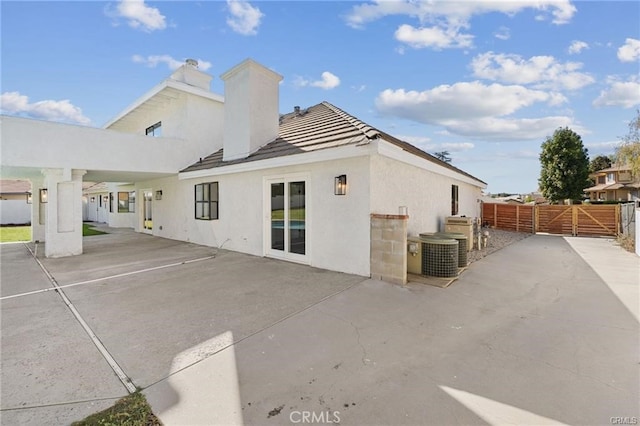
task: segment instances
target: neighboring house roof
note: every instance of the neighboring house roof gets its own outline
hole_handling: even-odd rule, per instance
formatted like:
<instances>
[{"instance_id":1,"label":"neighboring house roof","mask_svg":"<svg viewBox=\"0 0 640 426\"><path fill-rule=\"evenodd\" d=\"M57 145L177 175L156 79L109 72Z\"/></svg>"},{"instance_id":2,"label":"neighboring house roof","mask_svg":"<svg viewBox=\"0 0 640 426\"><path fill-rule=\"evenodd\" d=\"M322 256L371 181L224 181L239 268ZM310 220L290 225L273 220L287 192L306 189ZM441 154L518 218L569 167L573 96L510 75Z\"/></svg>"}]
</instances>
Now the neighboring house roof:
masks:
<instances>
[{"instance_id":1,"label":"neighboring house roof","mask_svg":"<svg viewBox=\"0 0 640 426\"><path fill-rule=\"evenodd\" d=\"M591 192L611 190L615 190L625 188L640 188L640 183L632 183L628 184L618 183L613 184L601 184L588 188L583 191L587 192Z\"/></svg>"},{"instance_id":2,"label":"neighboring house roof","mask_svg":"<svg viewBox=\"0 0 640 426\"><path fill-rule=\"evenodd\" d=\"M186 172L216 168L237 164L315 151L349 145L366 144L375 139L382 139L410 153L466 176L486 185L483 181L441 160L410 144L381 131L365 123L353 116L327 102L323 102L314 106L280 116L280 122L279 135L275 140L265 145L245 158L227 161L223 161L223 149L217 151L181 171Z\"/></svg>"},{"instance_id":3,"label":"neighboring house roof","mask_svg":"<svg viewBox=\"0 0 640 426\"><path fill-rule=\"evenodd\" d=\"M594 174L598 174L611 172L618 171L628 171L632 170L630 165L616 166L618 165L599 170L593 173Z\"/></svg>"},{"instance_id":4,"label":"neighboring house roof","mask_svg":"<svg viewBox=\"0 0 640 426\"><path fill-rule=\"evenodd\" d=\"M23 194L31 191L31 185L29 181L19 180L0 180L0 193L7 194Z\"/></svg>"}]
</instances>

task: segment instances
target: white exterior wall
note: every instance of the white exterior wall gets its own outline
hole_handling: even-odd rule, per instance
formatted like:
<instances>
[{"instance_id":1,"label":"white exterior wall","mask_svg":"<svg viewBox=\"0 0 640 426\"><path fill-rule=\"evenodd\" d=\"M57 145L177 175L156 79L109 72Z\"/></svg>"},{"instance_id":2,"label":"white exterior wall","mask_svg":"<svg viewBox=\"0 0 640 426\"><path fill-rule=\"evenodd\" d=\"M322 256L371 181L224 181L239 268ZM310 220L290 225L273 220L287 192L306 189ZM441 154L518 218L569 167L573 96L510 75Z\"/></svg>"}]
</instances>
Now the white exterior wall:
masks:
<instances>
[{"instance_id":1,"label":"white exterior wall","mask_svg":"<svg viewBox=\"0 0 640 426\"><path fill-rule=\"evenodd\" d=\"M635 224L636 228L635 233L635 251L638 256L640 256L640 208L636 208L635 213Z\"/></svg>"},{"instance_id":2,"label":"white exterior wall","mask_svg":"<svg viewBox=\"0 0 640 426\"><path fill-rule=\"evenodd\" d=\"M109 219L109 209L108 192L97 192L95 193L89 193L83 196L83 220L102 223L107 223Z\"/></svg>"},{"instance_id":3,"label":"white exterior wall","mask_svg":"<svg viewBox=\"0 0 640 426\"><path fill-rule=\"evenodd\" d=\"M31 222L31 210L32 204L27 204L25 194L19 199L8 199L0 200L0 216L2 225L17 224L27 224Z\"/></svg>"},{"instance_id":4,"label":"white exterior wall","mask_svg":"<svg viewBox=\"0 0 640 426\"><path fill-rule=\"evenodd\" d=\"M264 208L265 179L299 173L308 174L307 189L308 221L307 225L308 251L307 257L311 266L361 275L368 276L370 267L369 254L369 161L367 156L341 160L223 175L180 180L176 177L136 183L136 189L163 190L162 200L153 200L153 235L237 251L258 256L264 256L265 222L269 217ZM219 182L219 219L208 221L194 219L194 185L204 182ZM342 174L348 175L348 190L345 196L334 196L334 177Z\"/></svg>"},{"instance_id":5,"label":"white exterior wall","mask_svg":"<svg viewBox=\"0 0 640 426\"><path fill-rule=\"evenodd\" d=\"M109 185L109 189L113 196L113 211L108 214L108 222L110 227L119 228L132 228L138 231L138 220L139 208L141 208L140 200L142 200L142 194L136 193L135 208L135 212L118 212L118 192L130 192L136 189L134 185Z\"/></svg>"},{"instance_id":6,"label":"white exterior wall","mask_svg":"<svg viewBox=\"0 0 640 426\"><path fill-rule=\"evenodd\" d=\"M162 138L178 138L182 140L178 143L181 147L186 158L191 159L188 163L181 166L185 167L201 157L208 155L222 147L224 112L224 106L222 102L218 102L195 95L182 93L178 98L149 110L142 114L136 114L136 120L124 122L119 122L114 126L118 131L140 135L144 135L147 128L161 121Z\"/></svg>"},{"instance_id":7,"label":"white exterior wall","mask_svg":"<svg viewBox=\"0 0 640 426\"><path fill-rule=\"evenodd\" d=\"M399 214L399 206L407 206L409 218L407 232L411 235L417 235L423 232L433 232L444 231L444 221L446 217L451 216L451 185L459 185L459 214L477 218L480 213L478 200L481 195L481 189L468 183L411 165L380 155L371 155L371 207L372 213L388 214Z\"/></svg>"}]
</instances>

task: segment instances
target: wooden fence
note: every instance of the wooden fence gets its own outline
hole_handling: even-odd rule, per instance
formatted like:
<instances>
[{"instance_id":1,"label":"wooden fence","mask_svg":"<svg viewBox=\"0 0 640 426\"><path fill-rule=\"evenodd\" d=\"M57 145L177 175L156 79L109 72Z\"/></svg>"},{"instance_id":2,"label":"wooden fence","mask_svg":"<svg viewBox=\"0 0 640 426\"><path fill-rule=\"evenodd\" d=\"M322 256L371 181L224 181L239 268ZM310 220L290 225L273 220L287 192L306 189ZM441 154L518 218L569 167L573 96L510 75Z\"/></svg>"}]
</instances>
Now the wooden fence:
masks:
<instances>
[{"instance_id":1,"label":"wooden fence","mask_svg":"<svg viewBox=\"0 0 640 426\"><path fill-rule=\"evenodd\" d=\"M530 205L519 205L503 204L483 203L482 208L482 222L484 226L489 226L498 229L521 232L535 233L534 222L534 206Z\"/></svg>"},{"instance_id":2,"label":"wooden fence","mask_svg":"<svg viewBox=\"0 0 640 426\"><path fill-rule=\"evenodd\" d=\"M505 230L534 233L538 232L569 235L600 236L615 236L620 232L621 214L619 205L541 205L537 206L529 205L519 205L483 203L482 210L482 219L483 225Z\"/></svg>"}]
</instances>

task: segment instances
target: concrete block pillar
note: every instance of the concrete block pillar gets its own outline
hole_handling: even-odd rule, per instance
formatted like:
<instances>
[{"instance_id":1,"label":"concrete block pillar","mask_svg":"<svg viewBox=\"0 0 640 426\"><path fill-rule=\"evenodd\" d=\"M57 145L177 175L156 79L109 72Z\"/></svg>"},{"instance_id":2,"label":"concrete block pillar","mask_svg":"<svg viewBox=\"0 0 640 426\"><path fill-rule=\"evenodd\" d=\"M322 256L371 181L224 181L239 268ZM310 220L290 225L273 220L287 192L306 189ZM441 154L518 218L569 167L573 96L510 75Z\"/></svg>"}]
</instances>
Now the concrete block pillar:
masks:
<instances>
[{"instance_id":1,"label":"concrete block pillar","mask_svg":"<svg viewBox=\"0 0 640 426\"><path fill-rule=\"evenodd\" d=\"M399 215L371 214L371 248L370 252L371 272L371 278L402 285L407 284L407 229L408 215Z\"/></svg>"},{"instance_id":2,"label":"concrete block pillar","mask_svg":"<svg viewBox=\"0 0 640 426\"><path fill-rule=\"evenodd\" d=\"M82 178L87 170L63 169L43 169L44 181L44 186L47 190L47 197L45 221L45 257L62 257L82 254ZM40 202L38 193L38 202Z\"/></svg>"},{"instance_id":3,"label":"concrete block pillar","mask_svg":"<svg viewBox=\"0 0 640 426\"><path fill-rule=\"evenodd\" d=\"M32 196L31 215L31 242L44 242L45 239L46 204L41 204L39 201L39 193L41 188L44 188L44 177L39 177L30 179Z\"/></svg>"}]
</instances>

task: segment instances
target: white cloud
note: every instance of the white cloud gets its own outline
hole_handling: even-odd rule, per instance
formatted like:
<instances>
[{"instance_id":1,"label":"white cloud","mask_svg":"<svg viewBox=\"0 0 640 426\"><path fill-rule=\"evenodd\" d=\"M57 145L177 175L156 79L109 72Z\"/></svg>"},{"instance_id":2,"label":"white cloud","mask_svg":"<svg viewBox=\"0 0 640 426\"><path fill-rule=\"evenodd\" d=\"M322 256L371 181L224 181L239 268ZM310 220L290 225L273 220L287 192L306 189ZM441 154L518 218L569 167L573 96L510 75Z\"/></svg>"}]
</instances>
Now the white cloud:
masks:
<instances>
[{"instance_id":1,"label":"white cloud","mask_svg":"<svg viewBox=\"0 0 640 426\"><path fill-rule=\"evenodd\" d=\"M464 34L459 32L459 28L449 26L449 27L436 26L416 28L407 24L403 24L396 30L395 35L396 40L407 44L411 47L418 49L428 47L437 50L448 48L465 48L472 47L473 43L473 36L469 34Z\"/></svg>"},{"instance_id":2,"label":"white cloud","mask_svg":"<svg viewBox=\"0 0 640 426\"><path fill-rule=\"evenodd\" d=\"M539 139L553 132L557 127L566 126L577 127L570 116L552 116L537 118L513 118L509 116L523 108L539 103L545 103L549 105L556 105L568 101L561 94L529 89L523 86L494 84L488 85L476 82L462 82L451 85L442 85L422 92L400 89L394 90L388 89L380 93L375 102L378 112L384 115L398 117L430 125L442 126L449 134L456 134L478 139L509 140Z\"/></svg>"},{"instance_id":3,"label":"white cloud","mask_svg":"<svg viewBox=\"0 0 640 426\"><path fill-rule=\"evenodd\" d=\"M377 96L376 105L381 112L426 123L440 123L449 119L460 117L475 118L507 115L538 102L545 102L554 105L564 101L562 95L529 89L523 86L515 85L508 86L497 84L486 85L477 81L473 82L461 82L450 85L441 85L423 92L386 89Z\"/></svg>"},{"instance_id":4,"label":"white cloud","mask_svg":"<svg viewBox=\"0 0 640 426\"><path fill-rule=\"evenodd\" d=\"M554 130L560 127L569 127L573 130L581 134L588 133L583 127L573 121L572 117L562 116L549 116L538 118L511 118L489 117L472 120L453 120L448 123L447 127L451 132L476 139L513 141L537 139L543 139L553 133Z\"/></svg>"},{"instance_id":5,"label":"white cloud","mask_svg":"<svg viewBox=\"0 0 640 426\"><path fill-rule=\"evenodd\" d=\"M256 35L262 19L264 15L258 7L252 6L249 2L241 0L227 0L227 7L228 5L230 15L227 19L227 24L236 32L243 35Z\"/></svg>"},{"instance_id":6,"label":"white cloud","mask_svg":"<svg viewBox=\"0 0 640 426\"><path fill-rule=\"evenodd\" d=\"M637 78L633 78L628 81L611 81L609 86L606 90L602 90L597 98L593 101L593 105L597 107L612 106L616 106L626 108L631 108L637 105L640 105L640 83Z\"/></svg>"},{"instance_id":7,"label":"white cloud","mask_svg":"<svg viewBox=\"0 0 640 426\"><path fill-rule=\"evenodd\" d=\"M169 69L174 70L182 66L185 62L184 60L180 61L175 59L169 55L150 55L145 57L136 54L132 56L132 62L144 64L149 67L154 68L162 63L166 64L169 68ZM198 69L205 71L211 68L212 64L209 62L201 59L197 59L198 63Z\"/></svg>"},{"instance_id":8,"label":"white cloud","mask_svg":"<svg viewBox=\"0 0 640 426\"><path fill-rule=\"evenodd\" d=\"M494 34L495 37L501 40L509 40L511 36L509 27L501 26Z\"/></svg>"},{"instance_id":9,"label":"white cloud","mask_svg":"<svg viewBox=\"0 0 640 426\"><path fill-rule=\"evenodd\" d=\"M589 47L588 43L583 41L575 40L574 39L568 49L568 53L571 54L579 54L582 50L590 48Z\"/></svg>"},{"instance_id":10,"label":"white cloud","mask_svg":"<svg viewBox=\"0 0 640 426\"><path fill-rule=\"evenodd\" d=\"M451 152L461 152L473 149L476 146L470 142L446 142L438 143L432 142L430 138L425 136L419 136L397 135L397 138L420 148L424 150L433 152L436 151L441 151L445 150Z\"/></svg>"},{"instance_id":11,"label":"white cloud","mask_svg":"<svg viewBox=\"0 0 640 426\"><path fill-rule=\"evenodd\" d=\"M148 32L158 30L162 30L166 28L166 19L157 8L148 6L144 2L144 0L121 0L117 6L115 16L127 19L130 27Z\"/></svg>"},{"instance_id":12,"label":"white cloud","mask_svg":"<svg viewBox=\"0 0 640 426\"><path fill-rule=\"evenodd\" d=\"M589 149L589 153L592 157L595 155L603 154L605 155L613 153L620 144L620 140L615 141L611 141L590 143L585 143L584 146Z\"/></svg>"},{"instance_id":13,"label":"white cloud","mask_svg":"<svg viewBox=\"0 0 640 426\"><path fill-rule=\"evenodd\" d=\"M495 12L513 15L527 9L534 9L551 15L553 24L564 24L569 22L577 10L569 0L537 0L505 1L483 0L454 2L454 1L443 2L404 0L395 1L381 0L375 0L370 3L364 3L353 7L350 13L345 16L346 24L359 29L367 23L392 15L404 15L417 18L422 22L435 21L444 19L450 22L465 23L473 16L482 14Z\"/></svg>"},{"instance_id":14,"label":"white cloud","mask_svg":"<svg viewBox=\"0 0 640 426\"><path fill-rule=\"evenodd\" d=\"M5 92L0 97L0 109L6 114L24 116L31 118L88 125L92 121L82 114L82 110L78 107L73 105L69 100L62 100L58 101L52 100L46 100L30 103L28 97L17 92Z\"/></svg>"},{"instance_id":15,"label":"white cloud","mask_svg":"<svg viewBox=\"0 0 640 426\"><path fill-rule=\"evenodd\" d=\"M326 71L321 74L321 80L312 81L305 79L301 77L297 77L294 81L294 85L301 87L311 86L312 87L318 87L325 90L329 90L339 86L340 85L340 81L339 77L328 71Z\"/></svg>"},{"instance_id":16,"label":"white cloud","mask_svg":"<svg viewBox=\"0 0 640 426\"><path fill-rule=\"evenodd\" d=\"M365 3L354 6L348 14L344 17L347 24L354 28L362 28L365 24L382 18L386 16L406 16L419 20L420 26L414 26L406 24L400 25L395 33L396 40L407 43L414 48L432 48L436 49L472 47L473 35L461 32L461 30L470 28L470 19L475 15L497 12L509 15L513 15L526 9L533 9L543 12L540 16L546 16L551 15L553 24L563 24L569 22L577 9L567 0L535 0L511 1L493 1L481 0L460 2L456 1L425 1L403 0L394 1L380 0L375 0L370 3ZM504 31L495 36L501 38L509 36Z\"/></svg>"},{"instance_id":17,"label":"white cloud","mask_svg":"<svg viewBox=\"0 0 640 426\"><path fill-rule=\"evenodd\" d=\"M617 52L617 55L620 61L625 62L630 62L637 61L640 57L640 40L631 38L627 38L624 45L619 48Z\"/></svg>"},{"instance_id":18,"label":"white cloud","mask_svg":"<svg viewBox=\"0 0 640 426\"><path fill-rule=\"evenodd\" d=\"M536 56L526 59L514 54L497 54L491 51L475 56L470 65L473 71L474 76L485 79L507 83L522 84L535 84L537 88L547 88L576 90L593 83L595 79L590 75L579 71L584 64L577 62L569 62L563 63L559 62L552 56Z\"/></svg>"}]
</instances>

